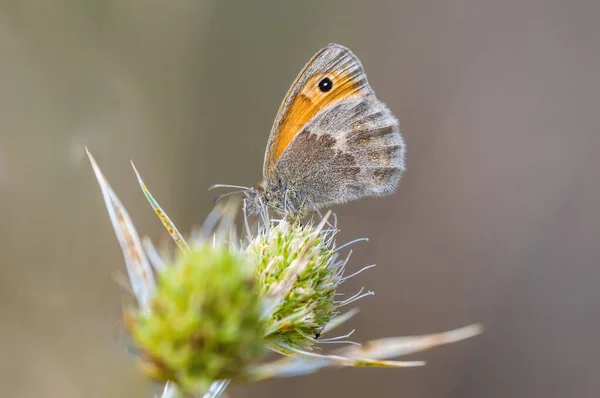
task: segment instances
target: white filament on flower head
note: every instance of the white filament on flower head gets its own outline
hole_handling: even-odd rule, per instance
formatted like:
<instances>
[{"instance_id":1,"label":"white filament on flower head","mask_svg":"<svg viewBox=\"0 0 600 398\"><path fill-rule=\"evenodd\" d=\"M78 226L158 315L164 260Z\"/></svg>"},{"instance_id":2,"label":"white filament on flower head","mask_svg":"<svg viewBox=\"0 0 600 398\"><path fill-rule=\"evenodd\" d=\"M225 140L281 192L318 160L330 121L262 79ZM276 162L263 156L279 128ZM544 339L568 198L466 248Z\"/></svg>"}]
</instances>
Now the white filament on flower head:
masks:
<instances>
[{"instance_id":1,"label":"white filament on flower head","mask_svg":"<svg viewBox=\"0 0 600 398\"><path fill-rule=\"evenodd\" d=\"M336 278L341 278L342 275L345 270L345 267L351 257L352 253L352 250L350 250L344 261L337 265L338 271L336 275Z\"/></svg>"},{"instance_id":2,"label":"white filament on flower head","mask_svg":"<svg viewBox=\"0 0 600 398\"><path fill-rule=\"evenodd\" d=\"M354 251L350 250L349 251L345 258L341 259L342 260L337 260L340 256L339 257L339 253L334 253L334 255L337 261L335 262L334 267L338 271L338 275L335 276L339 276L339 272L341 269L342 273L345 267L345 266L349 261Z\"/></svg>"},{"instance_id":3,"label":"white filament on flower head","mask_svg":"<svg viewBox=\"0 0 600 398\"><path fill-rule=\"evenodd\" d=\"M350 340L329 341L321 340L316 340L310 339L312 340L316 343L323 344L346 344L360 346L361 344L357 342Z\"/></svg>"},{"instance_id":4,"label":"white filament on flower head","mask_svg":"<svg viewBox=\"0 0 600 398\"><path fill-rule=\"evenodd\" d=\"M346 341L340 340L350 337L355 331L355 329L354 329L345 335L338 336L330 338L322 339L315 339L315 342L320 343L325 343L329 344L334 343L340 344L341 343L347 343L355 345L359 345L361 344L351 341Z\"/></svg>"},{"instance_id":5,"label":"white filament on flower head","mask_svg":"<svg viewBox=\"0 0 600 398\"><path fill-rule=\"evenodd\" d=\"M340 282L342 282L353 277L370 268L372 268L376 266L376 264L372 264L367 266L366 266L352 274L341 278Z\"/></svg>"},{"instance_id":6,"label":"white filament on flower head","mask_svg":"<svg viewBox=\"0 0 600 398\"><path fill-rule=\"evenodd\" d=\"M335 231L331 229L327 229L329 230L325 230L321 231L323 236L323 241L322 245L327 248L330 249L335 238Z\"/></svg>"},{"instance_id":7,"label":"white filament on flower head","mask_svg":"<svg viewBox=\"0 0 600 398\"><path fill-rule=\"evenodd\" d=\"M355 243L362 241L367 241L368 243L369 239L367 238L357 238L340 246L333 250L336 252Z\"/></svg>"},{"instance_id":8,"label":"white filament on flower head","mask_svg":"<svg viewBox=\"0 0 600 398\"><path fill-rule=\"evenodd\" d=\"M347 305L360 299L366 296L374 295L374 291L367 291L366 293L362 294L361 294L365 288L363 287L362 286L358 293L347 299L339 302L335 303L340 307Z\"/></svg>"},{"instance_id":9,"label":"white filament on flower head","mask_svg":"<svg viewBox=\"0 0 600 398\"><path fill-rule=\"evenodd\" d=\"M359 312L358 308L354 308L344 314L338 315L325 325L321 331L321 335L327 333L332 330L344 323L354 316Z\"/></svg>"}]
</instances>

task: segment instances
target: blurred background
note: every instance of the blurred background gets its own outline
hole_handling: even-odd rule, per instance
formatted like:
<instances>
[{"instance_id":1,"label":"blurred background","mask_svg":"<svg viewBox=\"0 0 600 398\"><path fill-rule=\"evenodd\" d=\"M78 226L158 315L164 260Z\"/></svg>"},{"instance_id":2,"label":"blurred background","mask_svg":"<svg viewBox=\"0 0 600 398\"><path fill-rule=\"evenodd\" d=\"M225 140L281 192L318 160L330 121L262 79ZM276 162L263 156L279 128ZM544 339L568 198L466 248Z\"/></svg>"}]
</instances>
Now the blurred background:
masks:
<instances>
[{"instance_id":1,"label":"blurred background","mask_svg":"<svg viewBox=\"0 0 600 398\"><path fill-rule=\"evenodd\" d=\"M425 368L390 370L362 369L330 370L307 377L275 380L228 389L230 397L489 397L597 397L600 389L600 306L600 158L600 33L598 1L486 0L321 1L214 0L134 1L5 0L0 3L0 249L0 382L5 397L150 397L154 390L124 350L121 317L125 294L114 278L124 272L123 260L83 147L89 147L142 233L158 241L167 237L138 188L128 160L133 159L151 190L183 232L202 223L216 194L206 190L213 182L252 185L260 180L264 149L274 116L288 87L307 60L329 41L349 46L361 59L376 92L400 119L408 150L408 169L397 193L387 198L364 200L337 208L342 242L367 235L371 242L355 245L351 271L375 262L379 266L348 282L345 292L364 286L377 294L358 303L362 311L352 322L357 342L387 336L437 332L481 321L488 328L483 336L414 356L429 361Z\"/></svg>"}]
</instances>

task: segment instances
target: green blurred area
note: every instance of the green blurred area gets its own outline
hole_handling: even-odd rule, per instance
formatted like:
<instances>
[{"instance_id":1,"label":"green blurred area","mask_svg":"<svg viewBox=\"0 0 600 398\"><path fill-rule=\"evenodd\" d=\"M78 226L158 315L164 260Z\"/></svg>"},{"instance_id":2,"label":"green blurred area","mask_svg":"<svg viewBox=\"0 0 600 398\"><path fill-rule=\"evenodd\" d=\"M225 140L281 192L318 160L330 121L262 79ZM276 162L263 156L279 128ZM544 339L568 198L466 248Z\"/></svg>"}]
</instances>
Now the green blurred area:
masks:
<instances>
[{"instance_id":1,"label":"green blurred area","mask_svg":"<svg viewBox=\"0 0 600 398\"><path fill-rule=\"evenodd\" d=\"M348 294L364 285L377 295L359 302L361 313L352 321L357 342L387 336L435 332L481 321L488 327L484 336L417 356L428 361L426 368L399 370L336 370L305 377L230 388L231 397L328 397L598 397L598 317L600 162L597 158L600 92L599 2L595 1L381 1L147 1L1 0L0 9L0 247L2 258L0 285L0 380L4 395L15 397L149 397L154 390L141 376L125 349L127 342L121 321L122 304L130 301L114 277L125 273L123 261L83 147L89 147L142 233L159 241L167 238L137 186L128 160L133 159L150 189L183 232L201 223L211 208L215 193L206 190L213 183L253 185L260 180L264 149L275 112L294 77L314 52L331 41L348 46L361 58L374 89L400 119L408 147L408 169L398 192L389 198L364 200L336 208L345 241L368 235L370 242L356 245L350 271L375 262L378 266L347 283Z\"/></svg>"}]
</instances>

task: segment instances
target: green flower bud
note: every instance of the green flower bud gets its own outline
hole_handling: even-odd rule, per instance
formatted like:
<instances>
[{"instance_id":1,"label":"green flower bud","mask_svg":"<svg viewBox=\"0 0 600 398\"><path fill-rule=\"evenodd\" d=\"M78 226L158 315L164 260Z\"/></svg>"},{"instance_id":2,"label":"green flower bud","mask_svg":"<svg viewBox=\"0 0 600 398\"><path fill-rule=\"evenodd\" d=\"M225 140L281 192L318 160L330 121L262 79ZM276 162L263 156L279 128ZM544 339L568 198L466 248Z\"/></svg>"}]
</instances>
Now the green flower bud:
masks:
<instances>
[{"instance_id":1,"label":"green flower bud","mask_svg":"<svg viewBox=\"0 0 600 398\"><path fill-rule=\"evenodd\" d=\"M319 229L311 225L303 226L296 222L291 224L284 220L273 224L263 233L258 234L249 244L247 252L256 260L260 295L266 297L272 297L288 279L292 285L283 292L284 296L266 320L266 337L275 343L282 343L295 348L309 348L328 322L337 314L337 306L334 300L335 290L340 282L338 263L334 262L333 240Z\"/></svg>"},{"instance_id":2,"label":"green flower bud","mask_svg":"<svg viewBox=\"0 0 600 398\"><path fill-rule=\"evenodd\" d=\"M129 327L134 341L142 351L142 361L147 371L155 378L176 383L184 392L205 392L214 380L239 378L244 368L261 357L265 349L263 323L261 319L261 300L257 293L256 268L238 253L222 245L214 247L204 245L181 253L172 265L168 266L158 274L156 293L152 299L149 312L138 311L130 317Z\"/></svg>"}]
</instances>

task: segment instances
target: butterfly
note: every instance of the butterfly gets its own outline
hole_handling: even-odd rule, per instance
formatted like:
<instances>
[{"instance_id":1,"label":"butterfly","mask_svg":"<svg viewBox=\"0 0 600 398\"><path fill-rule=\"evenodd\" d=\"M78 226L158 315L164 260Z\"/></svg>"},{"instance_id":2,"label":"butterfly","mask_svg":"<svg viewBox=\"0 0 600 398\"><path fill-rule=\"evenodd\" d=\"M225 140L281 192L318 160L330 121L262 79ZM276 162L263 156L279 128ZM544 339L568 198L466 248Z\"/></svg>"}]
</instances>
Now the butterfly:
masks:
<instances>
[{"instance_id":1,"label":"butterfly","mask_svg":"<svg viewBox=\"0 0 600 398\"><path fill-rule=\"evenodd\" d=\"M263 182L252 188L238 187L244 189L246 210L251 214L256 214L266 207L285 215L300 216L327 206L343 203L364 197L389 195L395 190L405 167L405 144L400 132L399 122L385 104L378 99L368 82L361 62L349 49L338 44L330 44L315 54L298 75L285 97L276 116L267 144L263 168Z\"/></svg>"}]
</instances>

